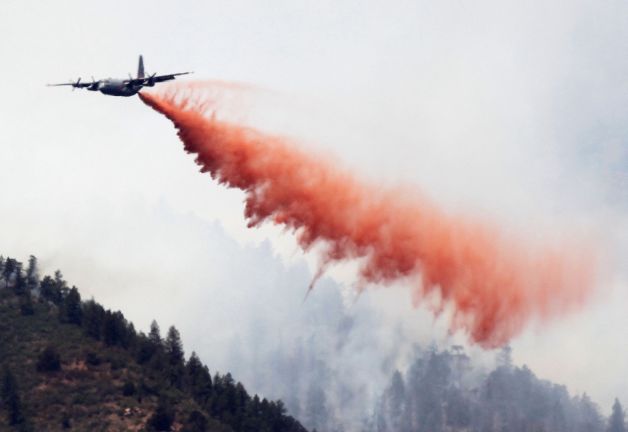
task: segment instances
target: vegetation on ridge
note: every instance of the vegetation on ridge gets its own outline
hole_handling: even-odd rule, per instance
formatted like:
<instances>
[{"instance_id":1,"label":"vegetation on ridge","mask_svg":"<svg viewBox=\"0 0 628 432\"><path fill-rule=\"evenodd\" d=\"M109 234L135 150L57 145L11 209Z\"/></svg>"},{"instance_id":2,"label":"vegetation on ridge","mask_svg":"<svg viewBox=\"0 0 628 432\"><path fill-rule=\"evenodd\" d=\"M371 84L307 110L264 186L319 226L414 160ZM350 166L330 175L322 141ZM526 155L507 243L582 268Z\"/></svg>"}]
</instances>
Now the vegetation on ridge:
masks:
<instances>
[{"instance_id":1,"label":"vegetation on ridge","mask_svg":"<svg viewBox=\"0 0 628 432\"><path fill-rule=\"evenodd\" d=\"M59 270L52 276L39 277L36 258L31 256L26 267L14 258L0 258L0 385L1 406L0 430L18 430L163 431L175 430L189 432L211 431L222 432L234 431L306 432L299 422L287 415L281 401L271 401L249 394L241 383L235 381L229 373L212 375L195 353L185 358L180 336L175 327L170 327L163 338L157 322L153 321L148 335L137 331L121 312L108 310L94 300L82 301L78 288L68 286Z\"/></svg>"}]
</instances>

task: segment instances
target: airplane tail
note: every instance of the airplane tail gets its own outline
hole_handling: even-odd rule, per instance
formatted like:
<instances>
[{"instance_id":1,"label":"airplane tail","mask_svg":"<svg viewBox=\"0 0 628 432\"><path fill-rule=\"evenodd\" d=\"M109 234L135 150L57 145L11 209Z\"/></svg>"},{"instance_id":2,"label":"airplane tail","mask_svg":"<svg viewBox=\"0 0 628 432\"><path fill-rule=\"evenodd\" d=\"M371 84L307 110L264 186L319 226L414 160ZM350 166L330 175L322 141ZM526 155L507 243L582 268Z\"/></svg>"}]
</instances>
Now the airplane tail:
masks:
<instances>
[{"instance_id":1,"label":"airplane tail","mask_svg":"<svg viewBox=\"0 0 628 432\"><path fill-rule=\"evenodd\" d=\"M139 57L138 69L137 74L137 78L144 78L145 76L143 58L141 54Z\"/></svg>"}]
</instances>

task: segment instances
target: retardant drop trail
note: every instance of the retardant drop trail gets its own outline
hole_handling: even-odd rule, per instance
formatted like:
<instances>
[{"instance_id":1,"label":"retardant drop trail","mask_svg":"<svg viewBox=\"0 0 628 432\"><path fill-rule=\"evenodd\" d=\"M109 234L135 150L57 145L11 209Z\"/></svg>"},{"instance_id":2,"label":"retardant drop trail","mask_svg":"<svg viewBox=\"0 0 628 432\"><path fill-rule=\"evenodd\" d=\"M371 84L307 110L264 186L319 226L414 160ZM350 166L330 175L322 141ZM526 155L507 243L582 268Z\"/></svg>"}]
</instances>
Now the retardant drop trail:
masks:
<instances>
[{"instance_id":1,"label":"retardant drop trail","mask_svg":"<svg viewBox=\"0 0 628 432\"><path fill-rule=\"evenodd\" d=\"M358 283L362 286L369 284L387 285L400 281L411 283L415 302L429 298L432 309L438 314L444 306L452 309L451 331L463 330L477 343L485 347L495 347L503 344L519 332L530 319L537 318L542 322L582 305L590 291L593 274L591 260L586 251L533 247L522 242L504 242L497 230L473 220L448 215L417 193L413 199L401 198L398 190L386 189L360 181L350 173L322 158L308 154L286 139L261 133L246 127L217 120L205 112L205 105L194 98L194 87L179 86L177 90L166 95L139 93L143 102L172 120L187 152L196 154L196 162L219 183L245 191L245 214L250 227L268 221L296 231L300 245L305 251L317 242L325 245L323 266L348 259L363 258Z\"/></svg>"}]
</instances>

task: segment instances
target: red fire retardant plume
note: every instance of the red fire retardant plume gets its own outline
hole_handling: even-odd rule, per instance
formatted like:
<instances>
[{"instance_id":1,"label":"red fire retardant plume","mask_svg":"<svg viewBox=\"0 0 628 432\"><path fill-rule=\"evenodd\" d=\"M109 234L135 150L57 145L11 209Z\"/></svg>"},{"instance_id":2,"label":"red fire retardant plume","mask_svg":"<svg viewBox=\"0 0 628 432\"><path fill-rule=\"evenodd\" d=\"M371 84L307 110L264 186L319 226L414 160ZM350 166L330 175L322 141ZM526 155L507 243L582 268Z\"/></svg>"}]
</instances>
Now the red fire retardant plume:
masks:
<instances>
[{"instance_id":1,"label":"red fire retardant plume","mask_svg":"<svg viewBox=\"0 0 628 432\"><path fill-rule=\"evenodd\" d=\"M401 281L412 285L414 302L426 299L436 314L445 309L451 312L451 331L464 330L474 342L486 347L497 347L507 342L532 318L544 321L582 304L592 284L591 261L586 253L526 246L521 242L506 241L490 226L446 214L424 197L395 189L386 189L357 180L352 174L319 157L307 153L283 138L266 135L246 127L218 120L205 114L206 104L195 102L181 93L195 94L194 87L181 88L167 96L141 92L140 99L173 122L187 152L195 154L197 164L221 184L240 189L245 193L245 215L251 227L269 221L295 231L301 247L306 250L316 243L324 245L323 265L361 257L358 286L371 284L386 285Z\"/></svg>"}]
</instances>

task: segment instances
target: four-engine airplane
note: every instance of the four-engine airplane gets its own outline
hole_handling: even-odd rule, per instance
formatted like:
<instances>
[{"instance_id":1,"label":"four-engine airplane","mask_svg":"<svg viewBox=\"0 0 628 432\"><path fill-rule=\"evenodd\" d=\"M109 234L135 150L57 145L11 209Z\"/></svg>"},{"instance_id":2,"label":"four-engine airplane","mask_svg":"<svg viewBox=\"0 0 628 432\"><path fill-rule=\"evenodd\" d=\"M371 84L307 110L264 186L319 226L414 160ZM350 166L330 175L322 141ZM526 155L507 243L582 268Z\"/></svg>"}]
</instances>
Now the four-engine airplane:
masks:
<instances>
[{"instance_id":1,"label":"four-engine airplane","mask_svg":"<svg viewBox=\"0 0 628 432\"><path fill-rule=\"evenodd\" d=\"M99 91L105 95L129 97L136 94L144 87L152 87L157 83L172 80L177 76L189 74L193 72L187 72L159 75L154 74L146 76L144 69L143 58L140 54L137 74L136 78L131 77L129 73L129 79L116 79L110 78L98 80L94 80L92 76L92 82L81 82L81 78L78 78L76 82L72 82L56 84L47 84L50 86L72 86L73 88L84 88L91 91Z\"/></svg>"}]
</instances>

